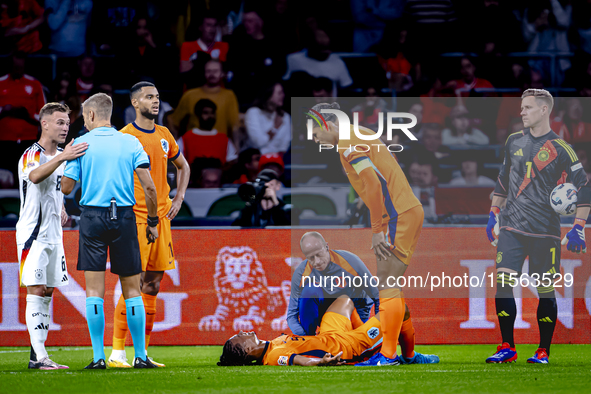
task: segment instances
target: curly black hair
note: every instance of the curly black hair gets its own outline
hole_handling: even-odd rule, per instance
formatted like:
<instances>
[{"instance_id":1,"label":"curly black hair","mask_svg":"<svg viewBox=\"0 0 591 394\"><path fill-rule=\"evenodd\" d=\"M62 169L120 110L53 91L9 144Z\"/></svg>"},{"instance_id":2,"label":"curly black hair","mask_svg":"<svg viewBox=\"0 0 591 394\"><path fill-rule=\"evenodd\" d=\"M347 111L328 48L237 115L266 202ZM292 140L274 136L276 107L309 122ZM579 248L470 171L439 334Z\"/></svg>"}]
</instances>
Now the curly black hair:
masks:
<instances>
[{"instance_id":1,"label":"curly black hair","mask_svg":"<svg viewBox=\"0 0 591 394\"><path fill-rule=\"evenodd\" d=\"M220 361L216 364L219 366L235 366L252 365L252 360L248 355L246 351L241 345L232 343L231 340L227 340L224 345L222 354L220 357Z\"/></svg>"}]
</instances>

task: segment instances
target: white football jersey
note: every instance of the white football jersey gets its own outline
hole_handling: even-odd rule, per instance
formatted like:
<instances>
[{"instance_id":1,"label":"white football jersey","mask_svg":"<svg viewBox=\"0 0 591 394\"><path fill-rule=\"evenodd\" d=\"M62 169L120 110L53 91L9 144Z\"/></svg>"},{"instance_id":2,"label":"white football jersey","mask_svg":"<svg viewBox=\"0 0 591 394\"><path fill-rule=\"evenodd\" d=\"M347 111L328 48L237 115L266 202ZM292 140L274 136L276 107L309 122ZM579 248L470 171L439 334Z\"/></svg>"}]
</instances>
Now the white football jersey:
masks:
<instances>
[{"instance_id":1,"label":"white football jersey","mask_svg":"<svg viewBox=\"0 0 591 394\"><path fill-rule=\"evenodd\" d=\"M51 244L62 244L62 236L61 215L64 197L61 191L61 179L63 175L66 163L62 163L48 178L38 184L32 183L29 179L29 173L56 156L48 156L44 154L45 149L40 144L36 143L25 151L19 162L18 168L20 199L20 214L16 229L17 244L23 244L36 240L40 242ZM61 153L62 149L58 148L56 155Z\"/></svg>"}]
</instances>

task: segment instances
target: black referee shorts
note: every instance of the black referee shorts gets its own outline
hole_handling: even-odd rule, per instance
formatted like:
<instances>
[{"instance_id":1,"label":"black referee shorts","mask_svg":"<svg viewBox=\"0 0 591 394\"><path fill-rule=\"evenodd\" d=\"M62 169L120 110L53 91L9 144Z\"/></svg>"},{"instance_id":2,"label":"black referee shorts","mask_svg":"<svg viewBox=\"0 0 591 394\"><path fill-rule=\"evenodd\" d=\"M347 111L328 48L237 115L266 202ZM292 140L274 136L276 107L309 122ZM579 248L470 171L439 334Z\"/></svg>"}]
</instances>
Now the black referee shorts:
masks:
<instances>
[{"instance_id":1,"label":"black referee shorts","mask_svg":"<svg viewBox=\"0 0 591 394\"><path fill-rule=\"evenodd\" d=\"M545 273L553 274L560 273L561 244L559 239L549 238L551 237L540 238L528 236L502 229L499 235L496 262L496 268L507 268L515 271L521 276L524 262L526 257L529 256L529 275L536 273L541 276Z\"/></svg>"},{"instance_id":2,"label":"black referee shorts","mask_svg":"<svg viewBox=\"0 0 591 394\"><path fill-rule=\"evenodd\" d=\"M80 220L79 243L79 249L77 269L81 271L106 271L107 253L108 248L111 265L111 272L121 276L131 276L142 272L141 258L137 236L136 218L132 207L117 207L118 219L111 220L108 208L96 207L82 207L82 212Z\"/></svg>"}]
</instances>

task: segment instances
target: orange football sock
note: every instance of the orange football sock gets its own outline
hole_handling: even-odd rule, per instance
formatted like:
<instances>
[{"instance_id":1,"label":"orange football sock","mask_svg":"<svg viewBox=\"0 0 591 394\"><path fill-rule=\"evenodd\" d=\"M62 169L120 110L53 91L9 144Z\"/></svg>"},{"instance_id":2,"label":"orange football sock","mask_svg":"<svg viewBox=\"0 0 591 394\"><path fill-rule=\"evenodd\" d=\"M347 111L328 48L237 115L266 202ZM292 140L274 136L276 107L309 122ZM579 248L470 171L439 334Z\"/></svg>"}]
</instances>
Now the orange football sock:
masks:
<instances>
[{"instance_id":1,"label":"orange football sock","mask_svg":"<svg viewBox=\"0 0 591 394\"><path fill-rule=\"evenodd\" d=\"M153 328L156 316L156 306L157 296L147 295L149 294L142 293L142 298L144 303L144 307L146 312L146 320L145 339L146 349L148 348L150 337L151 332Z\"/></svg>"},{"instance_id":2,"label":"orange football sock","mask_svg":"<svg viewBox=\"0 0 591 394\"><path fill-rule=\"evenodd\" d=\"M405 302L399 289L388 289L379 291L380 299L380 318L383 335L383 341L381 353L388 358L392 358L396 355L398 339L400 333L405 312Z\"/></svg>"},{"instance_id":3,"label":"orange football sock","mask_svg":"<svg viewBox=\"0 0 591 394\"><path fill-rule=\"evenodd\" d=\"M402 355L406 358L412 358L415 354L414 350L415 344L415 330L413 326L411 318L403 321L400 333L399 340Z\"/></svg>"},{"instance_id":4,"label":"orange football sock","mask_svg":"<svg viewBox=\"0 0 591 394\"><path fill-rule=\"evenodd\" d=\"M364 324L359 315L356 309L354 309L352 314L351 317L351 321L353 329L355 329L359 327Z\"/></svg>"},{"instance_id":5,"label":"orange football sock","mask_svg":"<svg viewBox=\"0 0 591 394\"><path fill-rule=\"evenodd\" d=\"M113 345L113 350L125 350L125 345L126 337L128 330L126 314L126 306L125 301L122 294L116 306L114 317Z\"/></svg>"}]
</instances>

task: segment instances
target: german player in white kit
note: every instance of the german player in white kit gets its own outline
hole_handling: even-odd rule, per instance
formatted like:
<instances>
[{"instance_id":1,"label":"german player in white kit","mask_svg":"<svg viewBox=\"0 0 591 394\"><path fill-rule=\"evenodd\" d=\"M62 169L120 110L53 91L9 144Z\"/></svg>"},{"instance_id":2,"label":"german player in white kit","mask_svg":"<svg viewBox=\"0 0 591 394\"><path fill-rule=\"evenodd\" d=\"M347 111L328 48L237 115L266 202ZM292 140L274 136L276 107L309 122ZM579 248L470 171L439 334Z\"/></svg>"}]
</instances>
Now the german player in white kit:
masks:
<instances>
[{"instance_id":1,"label":"german player in white kit","mask_svg":"<svg viewBox=\"0 0 591 394\"><path fill-rule=\"evenodd\" d=\"M49 308L54 287L69 285L62 238L62 227L68 219L64 206L60 183L64 170L66 161L82 156L89 145L83 143L72 147L72 142L62 150L58 145L65 142L70 123L69 116L70 111L67 106L59 103L48 103L40 109L41 139L25 151L18 164L20 199L20 214L16 229L16 237L20 267L20 286L27 287L26 308L26 323L30 336L32 350L28 367L32 369L51 370L69 368L50 360L44 346L48 333L50 319Z\"/></svg>"}]
</instances>

